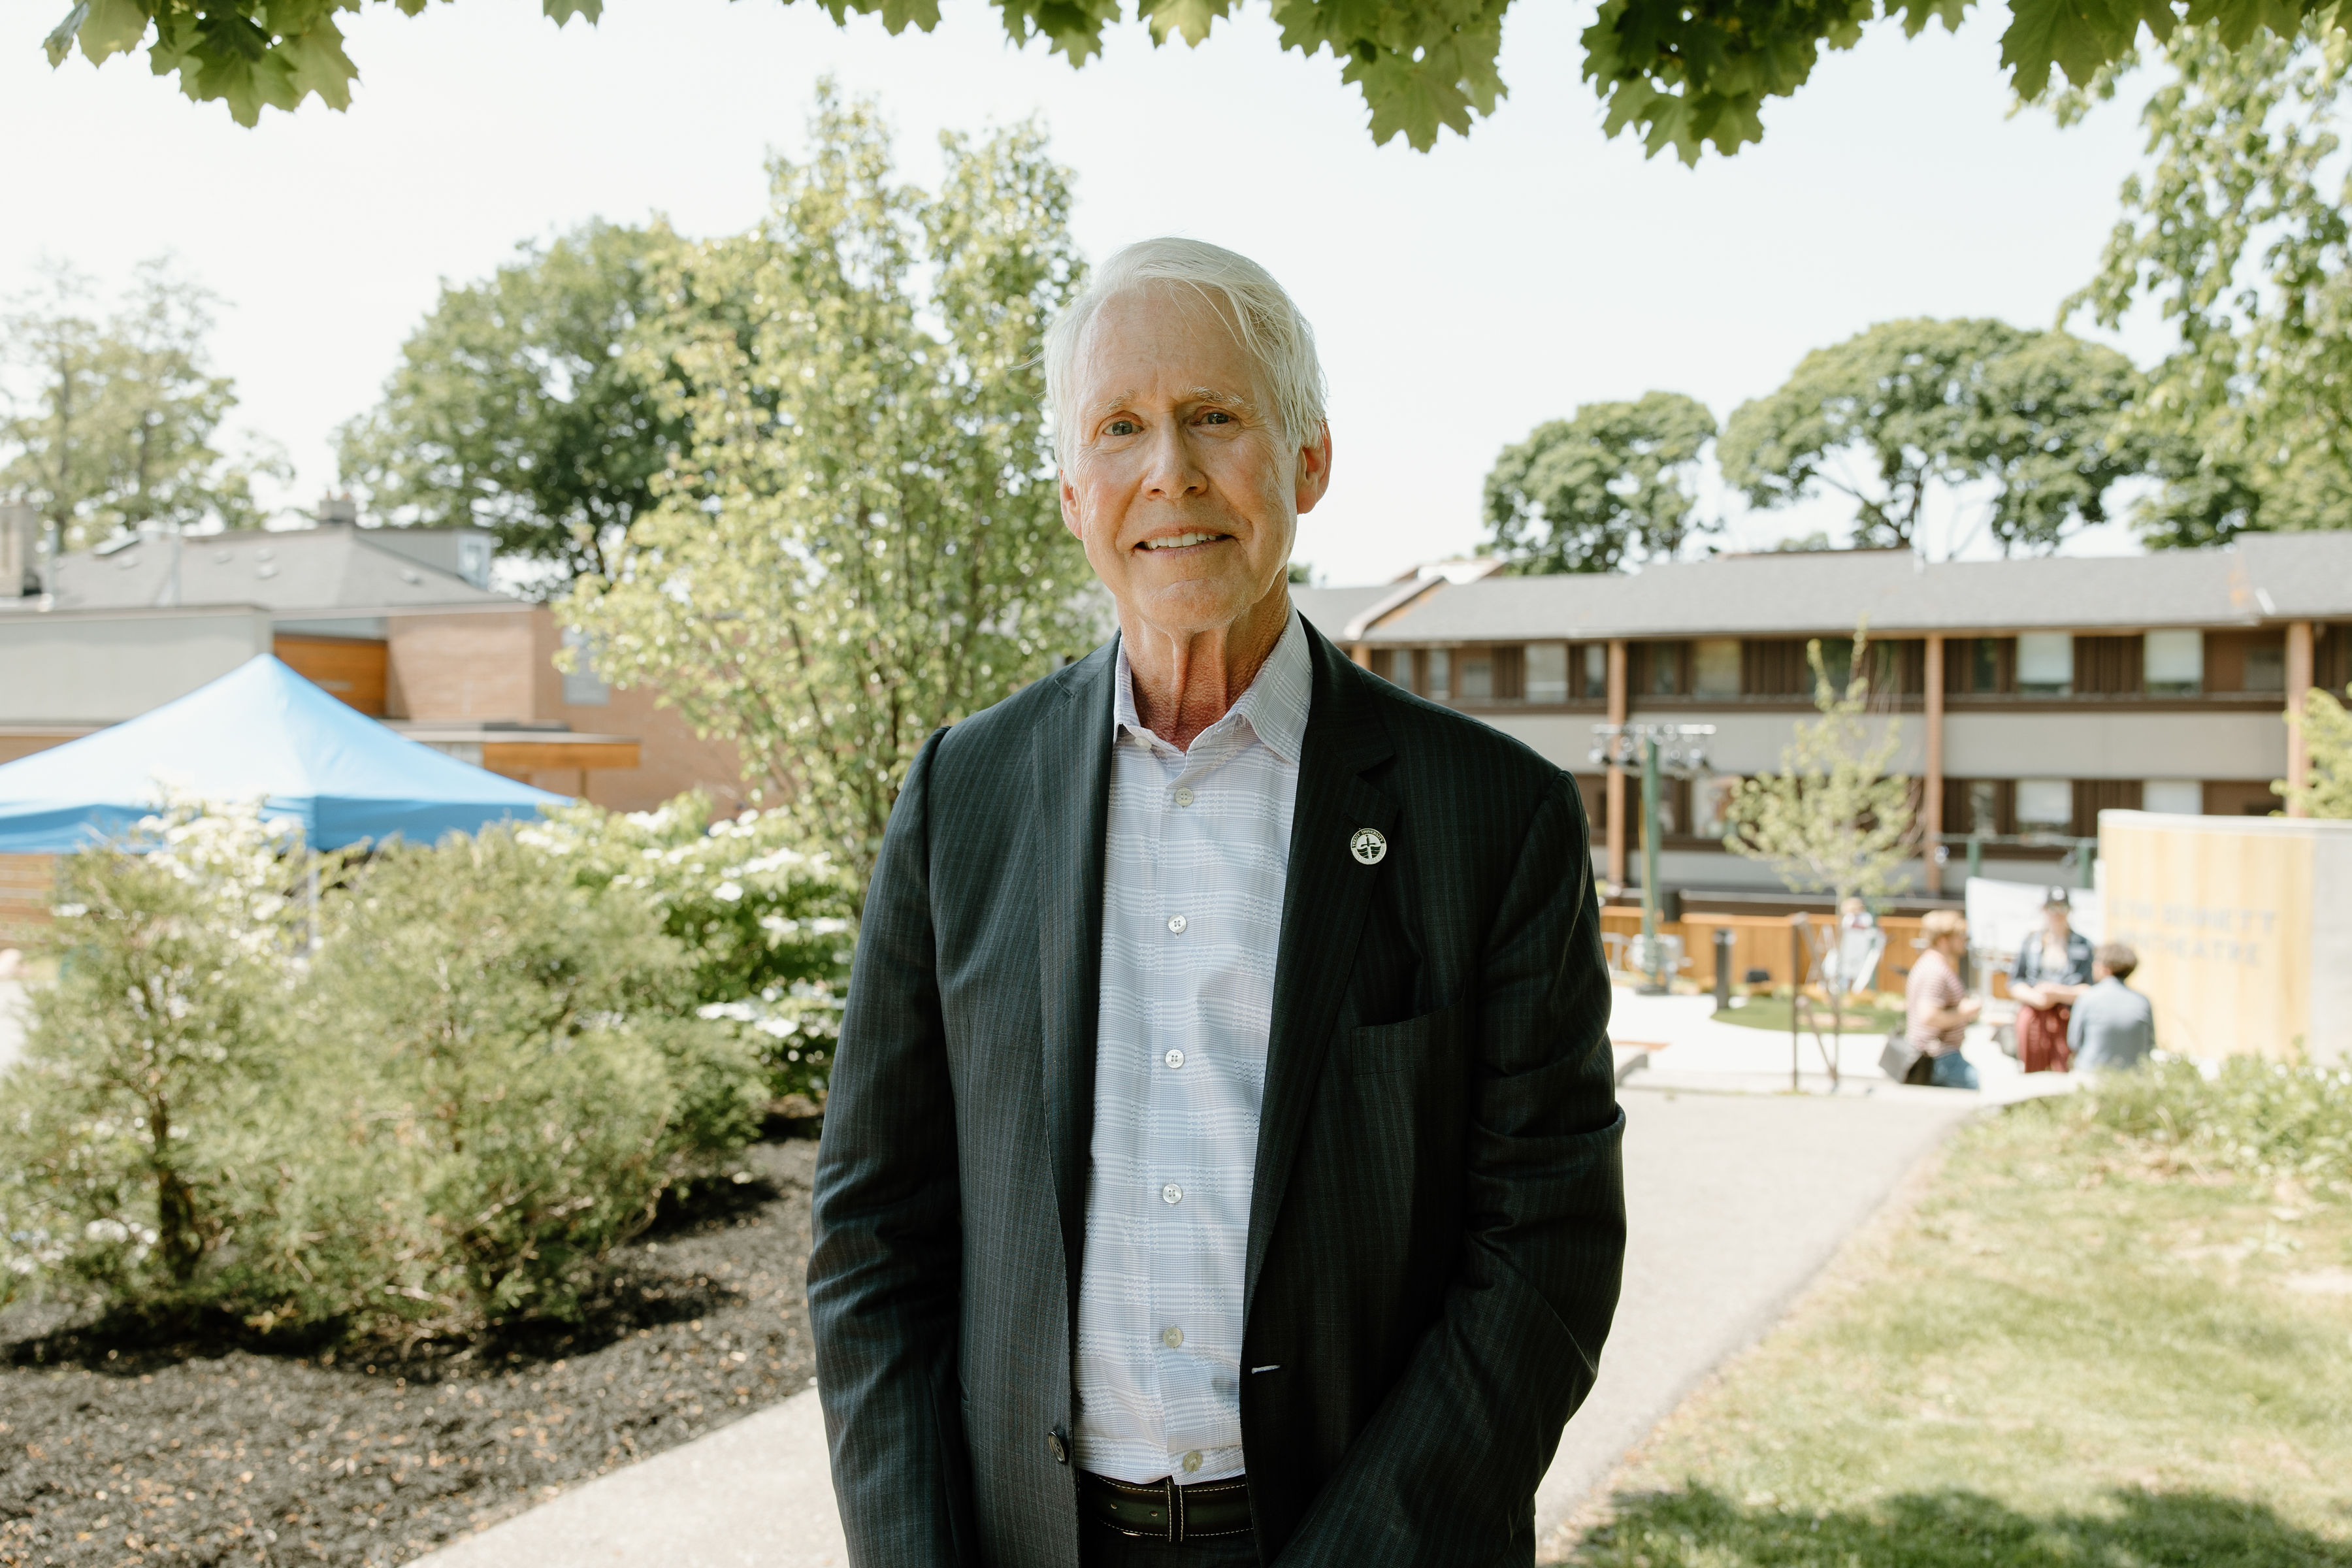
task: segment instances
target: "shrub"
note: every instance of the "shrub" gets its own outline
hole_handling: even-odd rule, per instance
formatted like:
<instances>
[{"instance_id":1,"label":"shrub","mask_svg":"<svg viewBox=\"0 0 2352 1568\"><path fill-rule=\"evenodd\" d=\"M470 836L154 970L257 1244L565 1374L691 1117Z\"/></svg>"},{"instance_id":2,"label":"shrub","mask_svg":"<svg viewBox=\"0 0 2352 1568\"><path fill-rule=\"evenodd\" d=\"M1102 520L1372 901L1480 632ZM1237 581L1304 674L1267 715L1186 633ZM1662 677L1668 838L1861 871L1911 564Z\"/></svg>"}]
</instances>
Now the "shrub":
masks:
<instances>
[{"instance_id":1,"label":"shrub","mask_svg":"<svg viewBox=\"0 0 2352 1568\"><path fill-rule=\"evenodd\" d=\"M10 1173L0 1207L8 1235L6 1270L16 1282L39 1270L93 1287L116 1299L166 1308L197 1305L235 1289L228 1265L249 1199L257 1137L270 1121L288 998L305 910L284 892L310 865L281 827L263 823L254 808L215 811L180 802L134 830L147 854L105 847L68 857L62 866L54 941L64 955L58 983L35 991L24 1058L0 1087L0 1167Z\"/></svg>"},{"instance_id":2,"label":"shrub","mask_svg":"<svg viewBox=\"0 0 2352 1568\"><path fill-rule=\"evenodd\" d=\"M2168 1163L2271 1179L2290 1178L2314 1184L2352 1184L2352 1071L2284 1064L2237 1056L2207 1071L2189 1060L2158 1060L2132 1072L2103 1075L2078 1110L2084 1121L2144 1144Z\"/></svg>"},{"instance_id":3,"label":"shrub","mask_svg":"<svg viewBox=\"0 0 2352 1568\"><path fill-rule=\"evenodd\" d=\"M798 849L798 832L783 811L750 812L709 825L709 802L690 793L651 813L619 815L584 805L551 811L547 821L518 829L517 840L563 865L584 889L631 890L652 904L667 931L692 954L694 1002L703 1018L727 1019L747 1029L765 1061L772 1093L823 1097L852 953L852 880L823 853Z\"/></svg>"}]
</instances>

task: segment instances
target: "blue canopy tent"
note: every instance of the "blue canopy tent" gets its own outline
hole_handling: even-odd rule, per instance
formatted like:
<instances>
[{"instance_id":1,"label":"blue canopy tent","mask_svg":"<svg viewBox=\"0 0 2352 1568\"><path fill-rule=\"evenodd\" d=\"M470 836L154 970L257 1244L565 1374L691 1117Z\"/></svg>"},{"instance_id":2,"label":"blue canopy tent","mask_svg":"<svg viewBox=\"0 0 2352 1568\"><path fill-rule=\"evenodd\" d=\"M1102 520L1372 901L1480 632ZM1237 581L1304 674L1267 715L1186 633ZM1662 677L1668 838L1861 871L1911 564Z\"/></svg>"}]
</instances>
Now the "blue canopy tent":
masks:
<instances>
[{"instance_id":1,"label":"blue canopy tent","mask_svg":"<svg viewBox=\"0 0 2352 1568\"><path fill-rule=\"evenodd\" d=\"M502 777L407 739L331 696L271 655L258 655L228 674L163 707L74 742L0 766L0 853L63 853L122 834L158 808L161 774L208 802L266 800L266 816L299 818L308 844L320 849L394 837L425 843L503 819L536 817L542 806L565 804L567 798Z\"/></svg>"}]
</instances>

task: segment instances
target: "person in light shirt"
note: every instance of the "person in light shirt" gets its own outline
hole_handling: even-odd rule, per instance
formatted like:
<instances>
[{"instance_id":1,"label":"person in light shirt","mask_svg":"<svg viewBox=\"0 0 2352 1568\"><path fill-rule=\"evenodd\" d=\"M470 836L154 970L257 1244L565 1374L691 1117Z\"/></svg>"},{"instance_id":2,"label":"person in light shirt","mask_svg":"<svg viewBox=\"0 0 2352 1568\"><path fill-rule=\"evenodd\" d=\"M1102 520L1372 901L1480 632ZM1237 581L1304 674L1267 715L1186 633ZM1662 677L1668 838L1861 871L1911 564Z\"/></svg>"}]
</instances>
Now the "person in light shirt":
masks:
<instances>
[{"instance_id":1,"label":"person in light shirt","mask_svg":"<svg viewBox=\"0 0 2352 1568\"><path fill-rule=\"evenodd\" d=\"M867 893L816 1169L809 1290L835 1490L851 1561L861 1568L1214 1568L1248 1563L1366 1568L1533 1563L1533 1497L1567 1422L1591 1386L1618 1294L1625 1230L1605 971L1586 823L1572 778L1500 731L1372 677L1295 610L1286 580L1298 516L1325 500L1335 458L1312 332L1286 291L1257 264L1210 244L1162 238L1114 255L1051 331L1045 358L1064 515L1117 607L1118 637L1089 657L931 737L907 776ZM1406 460L1421 426L1420 395L1386 400L1370 465Z\"/></svg>"},{"instance_id":2,"label":"person in light shirt","mask_svg":"<svg viewBox=\"0 0 2352 1568\"><path fill-rule=\"evenodd\" d=\"M1969 996L1957 967L1967 950L1966 918L1957 910L1937 910L1923 917L1921 939L1927 946L1906 979L1906 1037L1912 1047L1932 1058L1929 1081L1933 1086L1970 1089L1979 1088L1979 1074L1962 1053L1967 1026L1977 1020L1982 1006L1979 999Z\"/></svg>"},{"instance_id":3,"label":"person in light shirt","mask_svg":"<svg viewBox=\"0 0 2352 1568\"><path fill-rule=\"evenodd\" d=\"M2153 1013L2149 1000L2126 984L2139 963L2134 948L2111 942L2096 948L2094 963L2094 984L2074 1001L2069 1022L2069 1041L2075 1070L2093 1071L2131 1068L2147 1058L2156 1048Z\"/></svg>"}]
</instances>

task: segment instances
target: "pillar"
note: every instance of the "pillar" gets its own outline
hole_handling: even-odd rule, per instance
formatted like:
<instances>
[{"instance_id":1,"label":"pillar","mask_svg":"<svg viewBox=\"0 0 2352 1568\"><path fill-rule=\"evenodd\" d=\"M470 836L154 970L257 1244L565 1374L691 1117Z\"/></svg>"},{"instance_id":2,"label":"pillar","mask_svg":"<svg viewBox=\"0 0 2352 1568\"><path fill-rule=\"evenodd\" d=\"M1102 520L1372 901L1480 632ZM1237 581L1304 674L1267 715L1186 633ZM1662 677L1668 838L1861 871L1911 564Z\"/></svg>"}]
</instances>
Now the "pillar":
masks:
<instances>
[{"instance_id":1,"label":"pillar","mask_svg":"<svg viewBox=\"0 0 2352 1568\"><path fill-rule=\"evenodd\" d=\"M1924 888L1931 896L1942 890L1942 868L1938 861L1944 792L1944 668L1946 639L1938 634L1925 638L1925 764L1920 807L1924 856Z\"/></svg>"},{"instance_id":2,"label":"pillar","mask_svg":"<svg viewBox=\"0 0 2352 1568\"><path fill-rule=\"evenodd\" d=\"M1612 887L1622 889L1627 876L1627 808L1624 770L1612 766L1607 771L1606 784L1608 879ZM1628 679L1628 647L1624 638L1614 638L1608 643L1608 721L1621 726L1629 721Z\"/></svg>"},{"instance_id":3,"label":"pillar","mask_svg":"<svg viewBox=\"0 0 2352 1568\"><path fill-rule=\"evenodd\" d=\"M2308 750L2301 721L2314 673L2314 625L2306 619L2287 624L2285 645L2285 711L2288 721L2288 748L2285 781L2292 790L2306 787L2310 780ZM2285 811L2291 817L2307 815L2305 808L2291 796Z\"/></svg>"}]
</instances>

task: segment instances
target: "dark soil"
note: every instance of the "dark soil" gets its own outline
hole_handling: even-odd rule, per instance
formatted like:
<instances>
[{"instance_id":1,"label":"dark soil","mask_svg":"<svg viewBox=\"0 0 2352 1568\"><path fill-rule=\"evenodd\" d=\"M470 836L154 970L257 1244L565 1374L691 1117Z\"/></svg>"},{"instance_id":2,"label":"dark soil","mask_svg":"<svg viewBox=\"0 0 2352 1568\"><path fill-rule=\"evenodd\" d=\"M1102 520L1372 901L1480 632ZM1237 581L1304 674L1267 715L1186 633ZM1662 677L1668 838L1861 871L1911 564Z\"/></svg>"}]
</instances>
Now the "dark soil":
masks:
<instances>
[{"instance_id":1,"label":"dark soil","mask_svg":"<svg viewBox=\"0 0 2352 1568\"><path fill-rule=\"evenodd\" d=\"M804 1294L814 1142L803 1139L758 1144L744 1157L753 1181L703 1190L629 1247L583 1322L407 1351L347 1345L304 1355L222 1335L174 1343L19 1304L0 1316L0 1568L83 1568L145 1562L200 1564L388 1564L405 1561L620 1466L682 1443L807 1387L814 1381Z\"/></svg>"}]
</instances>

